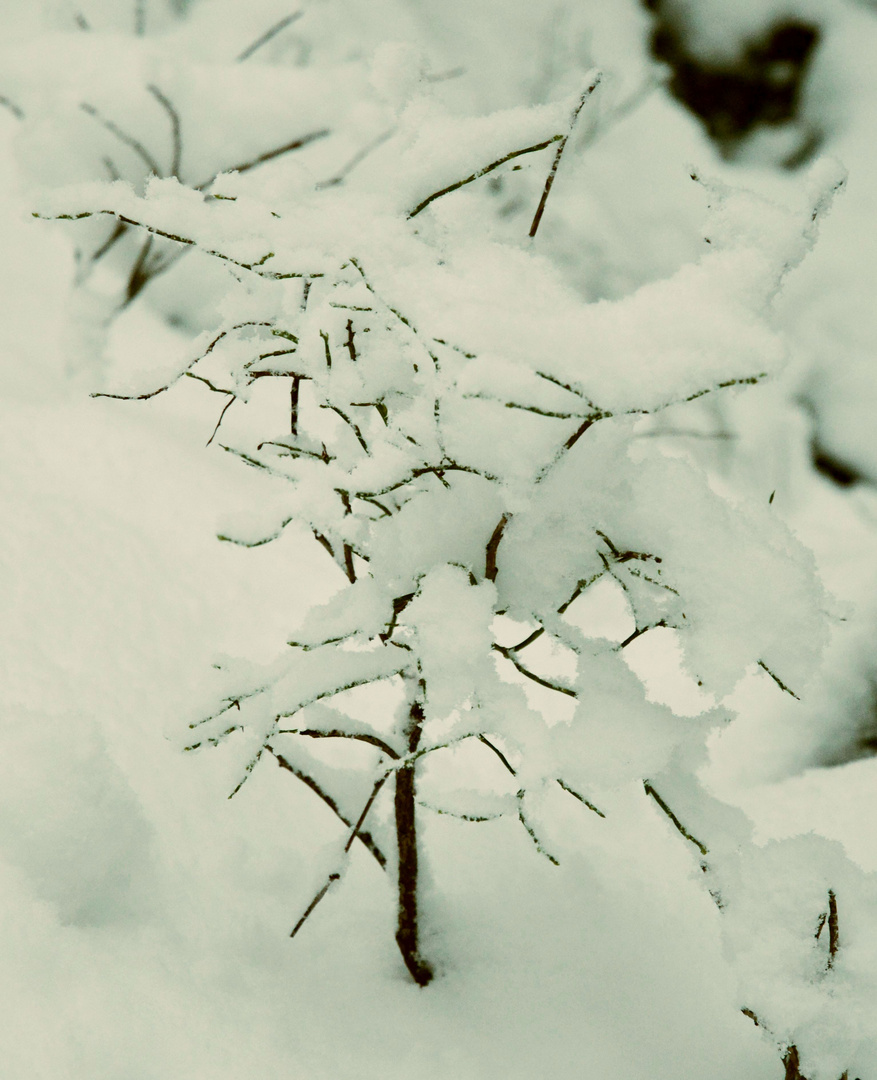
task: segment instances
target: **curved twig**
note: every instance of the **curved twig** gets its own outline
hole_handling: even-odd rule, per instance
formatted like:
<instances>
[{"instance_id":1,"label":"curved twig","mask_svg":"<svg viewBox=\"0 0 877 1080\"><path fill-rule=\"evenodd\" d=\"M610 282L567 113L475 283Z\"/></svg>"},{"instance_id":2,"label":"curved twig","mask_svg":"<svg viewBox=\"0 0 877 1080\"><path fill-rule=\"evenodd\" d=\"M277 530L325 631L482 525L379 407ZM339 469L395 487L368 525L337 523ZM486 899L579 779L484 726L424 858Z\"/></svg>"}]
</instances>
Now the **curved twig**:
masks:
<instances>
[{"instance_id":1,"label":"curved twig","mask_svg":"<svg viewBox=\"0 0 877 1080\"><path fill-rule=\"evenodd\" d=\"M86 102L80 103L80 109L93 118L120 141L126 145L139 156L151 173L158 177L163 175L161 168L143 144L137 139L126 132L111 120L103 116L96 107Z\"/></svg>"},{"instance_id":2,"label":"curved twig","mask_svg":"<svg viewBox=\"0 0 877 1080\"><path fill-rule=\"evenodd\" d=\"M363 742L379 749L392 760L399 760L401 755L382 739L379 736L364 732L348 732L338 729L324 731L309 728L307 729L278 729L276 734L290 734L315 739L329 738L334 739L343 739Z\"/></svg>"},{"instance_id":3,"label":"curved twig","mask_svg":"<svg viewBox=\"0 0 877 1080\"><path fill-rule=\"evenodd\" d=\"M643 781L645 792L651 796L681 835L695 846L696 846L703 856L708 856L708 850L706 846L692 835L684 826L669 806L659 794L648 780Z\"/></svg>"},{"instance_id":4,"label":"curved twig","mask_svg":"<svg viewBox=\"0 0 877 1080\"><path fill-rule=\"evenodd\" d=\"M341 812L336 802L317 782L313 777L294 766L285 756L276 751L273 747L269 746L268 750L274 757L280 767L299 779L317 795L332 811L347 828L352 828L352 823ZM373 856L381 868L386 870L387 859L368 831L358 831L357 838Z\"/></svg>"},{"instance_id":5,"label":"curved twig","mask_svg":"<svg viewBox=\"0 0 877 1080\"><path fill-rule=\"evenodd\" d=\"M567 134L561 138L534 217L529 232L531 239L535 236L542 218L547 200L552 187L565 148L576 121L585 103L599 84L602 77L600 73L596 73L588 87L586 88L572 114Z\"/></svg>"},{"instance_id":6,"label":"curved twig","mask_svg":"<svg viewBox=\"0 0 877 1080\"><path fill-rule=\"evenodd\" d=\"M180 117L176 109L170 101L156 85L150 83L146 89L160 104L168 116L171 125L172 147L172 161L169 176L176 177L180 176L182 146Z\"/></svg>"},{"instance_id":7,"label":"curved twig","mask_svg":"<svg viewBox=\"0 0 877 1080\"><path fill-rule=\"evenodd\" d=\"M493 643L492 648L510 661L519 672L529 679L546 688L574 698L578 697L577 692L570 688L543 678L524 666L516 657L512 649Z\"/></svg>"},{"instance_id":8,"label":"curved twig","mask_svg":"<svg viewBox=\"0 0 877 1080\"><path fill-rule=\"evenodd\" d=\"M537 144L513 151L494 161L469 176L433 193L423 200L409 212L407 216L409 220L415 217L434 201L486 175L507 162L520 156L540 151L554 143L565 139L564 135L557 134Z\"/></svg>"},{"instance_id":9,"label":"curved twig","mask_svg":"<svg viewBox=\"0 0 877 1080\"><path fill-rule=\"evenodd\" d=\"M384 784L394 770L390 769L377 780L369 797L357 821L351 830L344 848L345 854L349 851L361 828L376 798ZM316 895L294 927L290 934L291 939L297 934L317 905L322 900L333 884L341 878L341 870L329 874L325 884Z\"/></svg>"},{"instance_id":10,"label":"curved twig","mask_svg":"<svg viewBox=\"0 0 877 1080\"><path fill-rule=\"evenodd\" d=\"M300 10L287 16L280 20L266 31L242 51L236 58L236 62L243 62L266 44L287 27L302 17L303 11Z\"/></svg>"}]
</instances>

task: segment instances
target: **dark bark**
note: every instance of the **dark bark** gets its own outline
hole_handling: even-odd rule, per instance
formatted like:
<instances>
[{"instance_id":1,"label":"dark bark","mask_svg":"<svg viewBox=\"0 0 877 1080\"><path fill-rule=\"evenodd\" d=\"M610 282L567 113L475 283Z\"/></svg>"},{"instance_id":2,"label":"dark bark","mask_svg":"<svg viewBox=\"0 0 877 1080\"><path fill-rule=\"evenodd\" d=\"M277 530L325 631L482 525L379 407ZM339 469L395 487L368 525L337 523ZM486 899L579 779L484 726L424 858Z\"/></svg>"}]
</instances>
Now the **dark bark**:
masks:
<instances>
[{"instance_id":1,"label":"dark bark","mask_svg":"<svg viewBox=\"0 0 877 1080\"><path fill-rule=\"evenodd\" d=\"M414 981L421 987L426 986L433 978L432 968L420 957L419 946L418 872L415 764L402 766L396 773L395 786L395 815L398 849L398 924L396 939L403 959ZM422 705L417 699L411 705L407 734L408 752L413 754L417 749L421 736L424 717Z\"/></svg>"}]
</instances>

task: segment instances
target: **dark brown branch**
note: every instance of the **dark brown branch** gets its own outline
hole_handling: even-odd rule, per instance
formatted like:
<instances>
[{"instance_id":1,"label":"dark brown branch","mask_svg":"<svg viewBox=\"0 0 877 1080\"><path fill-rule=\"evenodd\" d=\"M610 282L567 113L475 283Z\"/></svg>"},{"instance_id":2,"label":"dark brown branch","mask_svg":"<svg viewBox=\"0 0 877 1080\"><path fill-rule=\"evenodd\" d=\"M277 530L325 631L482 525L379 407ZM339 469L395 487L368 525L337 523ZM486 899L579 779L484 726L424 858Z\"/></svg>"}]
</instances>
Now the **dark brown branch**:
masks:
<instances>
[{"instance_id":1,"label":"dark brown branch","mask_svg":"<svg viewBox=\"0 0 877 1080\"><path fill-rule=\"evenodd\" d=\"M833 890L829 888L829 912L828 917L829 939L829 953L828 968L830 969L833 965L835 956L838 950L839 946L838 913L836 896Z\"/></svg>"},{"instance_id":2,"label":"dark brown branch","mask_svg":"<svg viewBox=\"0 0 877 1080\"><path fill-rule=\"evenodd\" d=\"M386 642L391 638L396 628L398 617L408 604L414 599L415 593L412 592L395 598L394 597L392 615L385 631L379 635L382 641Z\"/></svg>"},{"instance_id":3,"label":"dark brown branch","mask_svg":"<svg viewBox=\"0 0 877 1080\"><path fill-rule=\"evenodd\" d=\"M353 170L375 150L390 138L395 132L395 128L391 128L361 149L332 177L316 184L316 189L321 190L341 184Z\"/></svg>"},{"instance_id":4,"label":"dark brown branch","mask_svg":"<svg viewBox=\"0 0 877 1080\"><path fill-rule=\"evenodd\" d=\"M571 688L555 683L543 678L521 664L511 649L494 643L492 648L508 659L520 673L529 679L546 688L574 698L578 697L577 692Z\"/></svg>"},{"instance_id":5,"label":"dark brown branch","mask_svg":"<svg viewBox=\"0 0 877 1080\"><path fill-rule=\"evenodd\" d=\"M541 625L520 642L510 648L510 651L517 652L527 647L541 637L545 632L545 628Z\"/></svg>"},{"instance_id":6,"label":"dark brown branch","mask_svg":"<svg viewBox=\"0 0 877 1080\"><path fill-rule=\"evenodd\" d=\"M219 430L222 422L227 412L231 406L237 399L232 393L227 403L224 406L220 414L214 429L210 437L205 445L210 446Z\"/></svg>"},{"instance_id":7,"label":"dark brown branch","mask_svg":"<svg viewBox=\"0 0 877 1080\"><path fill-rule=\"evenodd\" d=\"M568 140L579 114L585 103L601 81L601 77L598 73L587 88L586 88L572 114L568 133L561 137L534 217L529 232L531 238L535 236L542 218L549 194L553 185L558 168Z\"/></svg>"},{"instance_id":8,"label":"dark brown branch","mask_svg":"<svg viewBox=\"0 0 877 1080\"><path fill-rule=\"evenodd\" d=\"M278 729L278 734L294 734L309 738L318 739L326 738L337 739L344 739L363 742L379 749L393 760L398 760L401 756L391 746L379 737L370 733L348 732L338 729L323 731L316 729Z\"/></svg>"},{"instance_id":9,"label":"dark brown branch","mask_svg":"<svg viewBox=\"0 0 877 1080\"><path fill-rule=\"evenodd\" d=\"M353 558L353 549L348 543L343 544L344 564L344 570L348 579L351 584L355 583L357 579Z\"/></svg>"},{"instance_id":10,"label":"dark brown branch","mask_svg":"<svg viewBox=\"0 0 877 1080\"><path fill-rule=\"evenodd\" d=\"M672 810L655 789L649 781L644 781L644 788L647 794L652 797L657 804L669 819L680 834L686 839L697 847L703 856L708 856L708 850L706 846L689 833Z\"/></svg>"},{"instance_id":11,"label":"dark brown branch","mask_svg":"<svg viewBox=\"0 0 877 1080\"><path fill-rule=\"evenodd\" d=\"M443 479L442 474L449 472L461 472L478 476L494 482L499 478L478 468L458 464L454 462L448 462L438 465L433 465L416 468L405 478L377 491L369 492L357 492L355 497L364 499L377 497L389 494L425 475L433 474L443 481L445 487L449 486Z\"/></svg>"},{"instance_id":12,"label":"dark brown branch","mask_svg":"<svg viewBox=\"0 0 877 1080\"><path fill-rule=\"evenodd\" d=\"M236 58L236 62L243 62L253 55L257 50L261 48L287 27L299 19L303 15L303 11L297 11L287 16L280 20L261 35L241 52Z\"/></svg>"},{"instance_id":13,"label":"dark brown branch","mask_svg":"<svg viewBox=\"0 0 877 1080\"><path fill-rule=\"evenodd\" d=\"M357 354L354 341L354 331L352 321L352 319L348 319L346 324L347 336L345 341L345 345L349 353L351 361L355 362L357 359Z\"/></svg>"},{"instance_id":14,"label":"dark brown branch","mask_svg":"<svg viewBox=\"0 0 877 1080\"><path fill-rule=\"evenodd\" d=\"M126 306L132 302L153 276L146 267L154 241L154 237L151 233L146 239L131 270L127 284L125 297L122 307Z\"/></svg>"},{"instance_id":15,"label":"dark brown branch","mask_svg":"<svg viewBox=\"0 0 877 1080\"><path fill-rule=\"evenodd\" d=\"M292 765L288 759L269 746L268 748L281 768L289 772L300 780L316 794L332 811L347 828L352 828L352 823L341 812L336 802L317 782L313 777ZM369 832L365 831L359 831L356 838L361 842L372 855L382 869L386 870L386 857L377 845Z\"/></svg>"},{"instance_id":16,"label":"dark brown branch","mask_svg":"<svg viewBox=\"0 0 877 1080\"><path fill-rule=\"evenodd\" d=\"M585 401L591 408L596 410L596 407L592 401L585 396L581 390L577 389L570 384L564 382L556 377L541 371L535 371L536 375L544 380L549 382L558 387L571 393Z\"/></svg>"},{"instance_id":17,"label":"dark brown branch","mask_svg":"<svg viewBox=\"0 0 877 1080\"><path fill-rule=\"evenodd\" d=\"M315 538L334 560L335 558L335 553L332 545L326 536L314 529L312 531Z\"/></svg>"},{"instance_id":18,"label":"dark brown branch","mask_svg":"<svg viewBox=\"0 0 877 1080\"><path fill-rule=\"evenodd\" d=\"M331 369L332 365L332 358L329 340L329 336L327 332L320 330L320 336L324 342L324 346L326 365L327 369Z\"/></svg>"},{"instance_id":19,"label":"dark brown branch","mask_svg":"<svg viewBox=\"0 0 877 1080\"><path fill-rule=\"evenodd\" d=\"M351 830L344 848L344 853L348 853L354 841L359 836L359 831L381 788L391 774L389 770L377 781L356 823ZM305 923L307 919L335 882L340 880L341 874L339 870L329 874L327 881L314 898L291 932L290 937L294 937Z\"/></svg>"},{"instance_id":20,"label":"dark brown branch","mask_svg":"<svg viewBox=\"0 0 877 1080\"><path fill-rule=\"evenodd\" d=\"M422 800L418 799L416 804L432 812L442 816L449 816L456 819L472 823L481 823L496 820L505 815L501 813L489 815L477 815L460 813L435 806Z\"/></svg>"},{"instance_id":21,"label":"dark brown branch","mask_svg":"<svg viewBox=\"0 0 877 1080\"><path fill-rule=\"evenodd\" d=\"M605 819L606 815L597 807L578 792L573 789L561 778L557 778L556 781L559 786L600 817Z\"/></svg>"},{"instance_id":22,"label":"dark brown branch","mask_svg":"<svg viewBox=\"0 0 877 1080\"><path fill-rule=\"evenodd\" d=\"M358 425L346 414L337 406L327 404L321 404L320 408L328 409L334 412L349 426L363 450L368 453L369 449L367 444Z\"/></svg>"},{"instance_id":23,"label":"dark brown branch","mask_svg":"<svg viewBox=\"0 0 877 1080\"><path fill-rule=\"evenodd\" d=\"M327 137L331 132L327 129L321 129L299 137L281 146L266 152L251 160L232 166L223 169L222 172L232 172L243 173L283 155L304 147L317 140ZM213 183L216 178L216 175L196 186L195 190L203 191ZM309 275L313 277L322 275Z\"/></svg>"},{"instance_id":24,"label":"dark brown branch","mask_svg":"<svg viewBox=\"0 0 877 1080\"><path fill-rule=\"evenodd\" d=\"M412 760L396 770L394 804L398 857L398 911L396 941L407 969L418 986L424 987L433 979L433 970L419 952L419 914L418 893L419 859L416 814L416 793L415 764ZM424 714L421 701L417 698L411 702L406 733L408 754L413 756L418 748L423 728Z\"/></svg>"},{"instance_id":25,"label":"dark brown branch","mask_svg":"<svg viewBox=\"0 0 877 1080\"><path fill-rule=\"evenodd\" d=\"M44 215L37 212L32 213L33 217L43 220L80 220L96 216L106 215L114 217L119 221L180 244L195 248L212 257L217 258L245 270L250 271L267 280L284 280L307 277L314 278L323 277L323 272L311 272L306 275L301 272L286 272L266 271L259 268L259 263L243 263L221 252L200 246L196 241L158 228L133 219L113 210L97 210L70 214Z\"/></svg>"},{"instance_id":26,"label":"dark brown branch","mask_svg":"<svg viewBox=\"0 0 877 1080\"><path fill-rule=\"evenodd\" d=\"M84 102L80 104L80 109L93 118L140 157L151 173L158 177L163 175L161 168L143 144L134 137L130 135L112 121L105 117L91 104Z\"/></svg>"},{"instance_id":27,"label":"dark brown branch","mask_svg":"<svg viewBox=\"0 0 877 1080\"><path fill-rule=\"evenodd\" d=\"M625 639L618 646L619 649L624 649L635 640L649 631L661 627L667 627L667 622L663 619L655 623L637 628Z\"/></svg>"},{"instance_id":28,"label":"dark brown branch","mask_svg":"<svg viewBox=\"0 0 877 1080\"><path fill-rule=\"evenodd\" d=\"M550 861L554 866L559 866L559 861L544 848L532 826L527 819L523 807L523 799L526 792L522 789L517 793L518 807L518 816L521 823L533 842L538 852Z\"/></svg>"},{"instance_id":29,"label":"dark brown branch","mask_svg":"<svg viewBox=\"0 0 877 1080\"><path fill-rule=\"evenodd\" d=\"M801 700L798 695L782 682L779 678L761 659L756 662L766 672L782 691L789 694L797 700Z\"/></svg>"},{"instance_id":30,"label":"dark brown branch","mask_svg":"<svg viewBox=\"0 0 877 1080\"><path fill-rule=\"evenodd\" d=\"M98 262L118 241L128 230L128 226L122 223L117 221L114 225L113 229L107 239L91 256L91 262Z\"/></svg>"},{"instance_id":31,"label":"dark brown branch","mask_svg":"<svg viewBox=\"0 0 877 1080\"><path fill-rule=\"evenodd\" d=\"M497 552L505 528L509 520L509 515L504 513L495 528L490 538L486 547L486 558L485 579L492 582L496 581L497 573Z\"/></svg>"},{"instance_id":32,"label":"dark brown branch","mask_svg":"<svg viewBox=\"0 0 877 1080\"><path fill-rule=\"evenodd\" d=\"M290 431L292 436L297 436L298 432L298 418L299 402L300 384L303 377L299 375L292 376L290 391Z\"/></svg>"},{"instance_id":33,"label":"dark brown branch","mask_svg":"<svg viewBox=\"0 0 877 1080\"><path fill-rule=\"evenodd\" d=\"M317 906L327 893L333 884L341 878L340 872L332 872L325 883L312 900L290 933L290 938L294 938Z\"/></svg>"},{"instance_id":34,"label":"dark brown branch","mask_svg":"<svg viewBox=\"0 0 877 1080\"><path fill-rule=\"evenodd\" d=\"M171 127L172 151L171 168L168 175L174 177L180 177L182 147L181 130L181 124L179 115L175 107L157 86L149 83L147 90L159 103L165 111L169 119Z\"/></svg>"},{"instance_id":35,"label":"dark brown branch","mask_svg":"<svg viewBox=\"0 0 877 1080\"><path fill-rule=\"evenodd\" d=\"M270 535L255 541L247 541L238 539L222 534L217 534L217 540L248 548L253 548L265 545L279 538L282 534L284 530L294 519L292 516L284 520L276 531Z\"/></svg>"},{"instance_id":36,"label":"dark brown branch","mask_svg":"<svg viewBox=\"0 0 877 1080\"><path fill-rule=\"evenodd\" d=\"M499 759L508 772L513 776L517 775L516 769L512 766L503 752L483 734L479 734L477 737L479 741L491 750Z\"/></svg>"},{"instance_id":37,"label":"dark brown branch","mask_svg":"<svg viewBox=\"0 0 877 1080\"><path fill-rule=\"evenodd\" d=\"M410 211L408 215L409 220L416 216L435 200L460 188L486 175L507 162L523 155L540 151L565 137L558 134L540 143L521 149L513 151L498 159L467 177L431 194Z\"/></svg>"},{"instance_id":38,"label":"dark brown branch","mask_svg":"<svg viewBox=\"0 0 877 1080\"><path fill-rule=\"evenodd\" d=\"M838 913L836 896L833 890L829 889L828 893L829 905L828 910L819 917L815 937L819 941L823 930L827 924L829 933L829 954L826 967L828 971L832 969L839 945Z\"/></svg>"},{"instance_id":39,"label":"dark brown branch","mask_svg":"<svg viewBox=\"0 0 877 1080\"><path fill-rule=\"evenodd\" d=\"M594 423L602 419L614 416L609 412L600 412L602 413L591 414L576 430L565 442L563 449L569 451Z\"/></svg>"}]
</instances>

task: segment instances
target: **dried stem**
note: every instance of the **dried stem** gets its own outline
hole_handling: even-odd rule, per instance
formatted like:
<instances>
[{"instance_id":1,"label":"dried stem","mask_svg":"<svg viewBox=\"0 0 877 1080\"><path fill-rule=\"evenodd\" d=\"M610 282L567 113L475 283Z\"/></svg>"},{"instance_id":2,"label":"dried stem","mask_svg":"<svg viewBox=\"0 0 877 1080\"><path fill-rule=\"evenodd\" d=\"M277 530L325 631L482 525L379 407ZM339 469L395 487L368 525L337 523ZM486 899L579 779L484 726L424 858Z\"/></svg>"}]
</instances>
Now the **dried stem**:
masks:
<instances>
[{"instance_id":1,"label":"dried stem","mask_svg":"<svg viewBox=\"0 0 877 1080\"><path fill-rule=\"evenodd\" d=\"M148 84L147 89L159 103L167 114L171 125L172 147L172 161L169 176L180 177L182 147L180 115L171 102L158 87L153 84Z\"/></svg>"},{"instance_id":2,"label":"dried stem","mask_svg":"<svg viewBox=\"0 0 877 1080\"><path fill-rule=\"evenodd\" d=\"M644 788L647 794L652 797L657 804L669 819L680 834L691 843L696 846L703 856L708 856L708 850L705 845L693 836L684 826L669 806L658 793L649 781L644 781Z\"/></svg>"},{"instance_id":3,"label":"dried stem","mask_svg":"<svg viewBox=\"0 0 877 1080\"><path fill-rule=\"evenodd\" d=\"M433 968L420 956L419 945L418 865L419 856L417 835L415 765L413 761L397 769L395 780L395 798L394 802L398 855L398 914L396 940L405 965L415 982L424 988L433 978ZM416 754L421 737L425 713L419 696L425 691L421 683L420 694L411 702L406 732L408 755Z\"/></svg>"},{"instance_id":4,"label":"dried stem","mask_svg":"<svg viewBox=\"0 0 877 1080\"><path fill-rule=\"evenodd\" d=\"M411 210L408 215L409 220L418 215L435 200L460 188L488 174L507 162L520 156L540 151L565 137L557 134L542 142L509 153L491 163L465 178L450 185L430 195Z\"/></svg>"},{"instance_id":5,"label":"dried stem","mask_svg":"<svg viewBox=\"0 0 877 1080\"><path fill-rule=\"evenodd\" d=\"M601 76L598 72L582 95L572 114L567 135L561 137L534 217L529 232L531 239L535 236L542 218L549 194L553 185L556 174L567 143L576 121L586 101L594 91L601 81Z\"/></svg>"},{"instance_id":6,"label":"dried stem","mask_svg":"<svg viewBox=\"0 0 877 1080\"><path fill-rule=\"evenodd\" d=\"M303 15L303 11L297 11L283 18L271 27L242 51L236 58L236 62L243 62L253 55L257 50L261 48L287 27L299 19Z\"/></svg>"}]
</instances>

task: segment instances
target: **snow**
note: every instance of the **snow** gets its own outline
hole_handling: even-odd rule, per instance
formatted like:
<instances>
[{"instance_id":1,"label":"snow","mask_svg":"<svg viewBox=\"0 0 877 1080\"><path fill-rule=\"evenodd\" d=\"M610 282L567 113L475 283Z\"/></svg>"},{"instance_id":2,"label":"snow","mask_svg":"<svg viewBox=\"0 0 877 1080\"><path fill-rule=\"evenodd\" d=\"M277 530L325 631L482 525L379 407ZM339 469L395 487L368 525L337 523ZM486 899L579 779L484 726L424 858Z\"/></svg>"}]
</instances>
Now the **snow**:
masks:
<instances>
[{"instance_id":1,"label":"snow","mask_svg":"<svg viewBox=\"0 0 877 1080\"><path fill-rule=\"evenodd\" d=\"M806 1080L865 1079L877 1071L874 780L874 436L872 204L875 12L846 0L677 2L701 56L727 58L790 9L823 27L802 107L824 135L819 161L782 173L757 132L734 164L721 159L693 118L657 85L645 50L651 17L635 3L584 3L556 16L528 4L314 3L299 18L275 0L146 3L138 36L137 7L87 1L3 10L0 233L9 254L0 272L2 705L0 772L4 1076L17 1080L433 1077L778 1078L793 1045ZM411 982L396 948L398 776L415 768L418 778L420 950L437 974L424 989ZM537 236L527 235L560 139L416 207L507 154L569 133ZM843 489L812 470L811 440L865 477ZM119 217L194 243L128 232L95 261ZM121 302L139 264L162 269L127 305ZM570 132L570 114L596 66L604 77ZM183 148L174 171L173 117L150 84L179 111ZM259 154L311 133L301 148L253 166ZM292 942L289 933L328 884ZM273 25L277 35L238 60Z\"/></svg>"}]
</instances>

